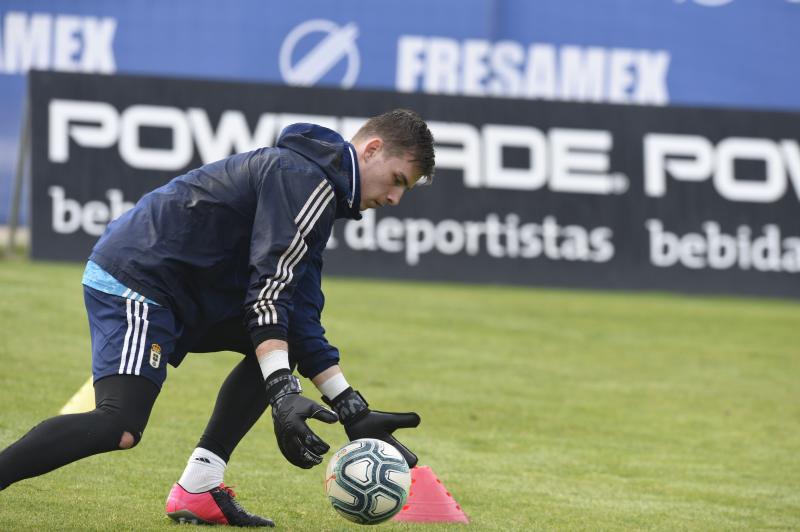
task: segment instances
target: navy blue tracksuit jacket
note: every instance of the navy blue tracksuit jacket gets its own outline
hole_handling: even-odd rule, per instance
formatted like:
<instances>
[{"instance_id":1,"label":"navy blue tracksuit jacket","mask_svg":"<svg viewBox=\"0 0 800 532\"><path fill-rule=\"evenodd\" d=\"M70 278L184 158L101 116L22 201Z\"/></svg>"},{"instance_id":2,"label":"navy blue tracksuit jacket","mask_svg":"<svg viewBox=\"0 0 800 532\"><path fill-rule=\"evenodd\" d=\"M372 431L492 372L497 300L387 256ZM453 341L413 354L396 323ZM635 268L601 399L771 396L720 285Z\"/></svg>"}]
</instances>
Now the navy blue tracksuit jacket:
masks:
<instances>
[{"instance_id":1,"label":"navy blue tracksuit jacket","mask_svg":"<svg viewBox=\"0 0 800 532\"><path fill-rule=\"evenodd\" d=\"M198 331L241 316L254 346L269 338L289 341L291 354L302 374L310 377L338 362L339 352L326 341L320 321L324 300L321 288L322 254L336 218L359 219L360 185L356 149L331 130L313 124L295 124L282 131L276 146L239 154L200 167L143 196L134 208L110 224L93 249L90 258L125 285L170 309L187 331ZM177 366L185 354L178 353L169 362Z\"/></svg>"}]
</instances>

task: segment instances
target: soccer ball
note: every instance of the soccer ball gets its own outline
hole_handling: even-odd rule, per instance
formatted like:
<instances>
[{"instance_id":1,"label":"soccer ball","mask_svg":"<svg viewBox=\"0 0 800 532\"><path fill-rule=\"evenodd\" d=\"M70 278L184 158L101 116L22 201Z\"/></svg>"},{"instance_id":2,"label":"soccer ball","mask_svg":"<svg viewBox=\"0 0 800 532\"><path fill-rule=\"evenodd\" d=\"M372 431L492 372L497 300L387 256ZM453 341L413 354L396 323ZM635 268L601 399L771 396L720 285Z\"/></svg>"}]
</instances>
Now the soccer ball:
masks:
<instances>
[{"instance_id":1,"label":"soccer ball","mask_svg":"<svg viewBox=\"0 0 800 532\"><path fill-rule=\"evenodd\" d=\"M407 462L396 448L380 440L368 438L355 440L338 450L329 461L326 472L325 489L331 503L338 513L349 520L361 524L378 524L391 518L401 510L406 501L411 483L411 476Z\"/></svg>"}]
</instances>

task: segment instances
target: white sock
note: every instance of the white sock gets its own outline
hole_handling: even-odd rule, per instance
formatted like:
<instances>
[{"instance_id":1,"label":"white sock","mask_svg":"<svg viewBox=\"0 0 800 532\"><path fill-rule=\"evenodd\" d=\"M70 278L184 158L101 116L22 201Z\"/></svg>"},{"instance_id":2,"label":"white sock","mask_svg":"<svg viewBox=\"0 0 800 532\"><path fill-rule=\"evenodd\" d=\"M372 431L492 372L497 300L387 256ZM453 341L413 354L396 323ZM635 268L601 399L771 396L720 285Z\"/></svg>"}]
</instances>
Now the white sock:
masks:
<instances>
[{"instance_id":1,"label":"white sock","mask_svg":"<svg viewBox=\"0 0 800 532\"><path fill-rule=\"evenodd\" d=\"M215 453L199 447L194 450L189 459L186 467L181 477L178 482L185 490L191 493L199 493L208 491L218 486L223 480L225 470L227 463Z\"/></svg>"}]
</instances>

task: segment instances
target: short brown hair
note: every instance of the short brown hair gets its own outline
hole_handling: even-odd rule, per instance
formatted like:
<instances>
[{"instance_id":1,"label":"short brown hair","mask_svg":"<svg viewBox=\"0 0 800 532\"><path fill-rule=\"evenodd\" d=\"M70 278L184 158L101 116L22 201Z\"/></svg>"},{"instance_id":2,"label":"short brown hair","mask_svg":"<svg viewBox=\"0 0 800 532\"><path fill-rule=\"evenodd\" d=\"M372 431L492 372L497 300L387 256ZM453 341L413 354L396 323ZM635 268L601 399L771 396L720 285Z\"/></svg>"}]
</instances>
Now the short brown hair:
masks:
<instances>
[{"instance_id":1,"label":"short brown hair","mask_svg":"<svg viewBox=\"0 0 800 532\"><path fill-rule=\"evenodd\" d=\"M353 142L373 136L381 137L388 156L400 156L407 153L411 155L421 175L427 177L427 183L432 179L434 172L435 159L433 143L433 137L425 121L416 112L406 109L396 109L369 119L353 137Z\"/></svg>"}]
</instances>

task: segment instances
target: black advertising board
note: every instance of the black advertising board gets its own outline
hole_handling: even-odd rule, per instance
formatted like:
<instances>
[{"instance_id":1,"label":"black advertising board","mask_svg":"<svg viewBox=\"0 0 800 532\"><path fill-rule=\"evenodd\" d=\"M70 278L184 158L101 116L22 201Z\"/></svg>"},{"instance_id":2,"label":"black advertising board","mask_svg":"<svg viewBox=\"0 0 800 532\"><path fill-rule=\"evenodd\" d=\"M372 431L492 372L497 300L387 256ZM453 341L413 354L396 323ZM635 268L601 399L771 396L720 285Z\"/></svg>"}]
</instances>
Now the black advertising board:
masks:
<instances>
[{"instance_id":1,"label":"black advertising board","mask_svg":"<svg viewBox=\"0 0 800 532\"><path fill-rule=\"evenodd\" d=\"M297 87L123 76L103 76L34 72L29 80L33 125L32 174L32 256L39 259L84 260L108 221L130 207L141 195L189 169L236 152L272 144L284 124L313 120L350 136L366 118L397 106L415 109L428 120L437 142L437 171L433 186L412 190L398 207L366 212L362 222L338 222L326 258L327 273L372 277L581 287L662 290L701 293L728 293L800 297L800 114L740 110L580 104Z\"/></svg>"}]
</instances>

